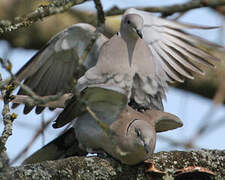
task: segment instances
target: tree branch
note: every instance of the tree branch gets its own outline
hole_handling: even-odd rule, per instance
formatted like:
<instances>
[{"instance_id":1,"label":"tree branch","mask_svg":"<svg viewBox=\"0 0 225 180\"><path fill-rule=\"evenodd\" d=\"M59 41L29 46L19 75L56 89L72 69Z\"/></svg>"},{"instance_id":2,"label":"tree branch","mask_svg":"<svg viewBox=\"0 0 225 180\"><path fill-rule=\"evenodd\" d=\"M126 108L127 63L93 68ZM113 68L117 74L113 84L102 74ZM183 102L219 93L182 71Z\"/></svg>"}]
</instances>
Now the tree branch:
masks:
<instances>
[{"instance_id":1,"label":"tree branch","mask_svg":"<svg viewBox=\"0 0 225 180\"><path fill-rule=\"evenodd\" d=\"M31 97L30 97L26 95L15 95L11 101L13 103L24 104L32 106L38 105L39 106L54 108L63 108L66 101L72 97L72 94L68 93L59 97L58 95L47 96L43 96L39 97L39 100L37 101ZM0 96L0 101L4 99L2 98L4 97ZM44 103L39 103L42 102Z\"/></svg>"},{"instance_id":2,"label":"tree branch","mask_svg":"<svg viewBox=\"0 0 225 180\"><path fill-rule=\"evenodd\" d=\"M14 119L16 119L17 115L14 113L10 114L10 111L9 104L12 98L11 94L15 88L16 87L14 83L12 81L11 84L3 85L5 86L0 86L0 90L2 97L4 105L3 104L2 115L3 119L4 127L3 131L0 137L0 154L4 153L6 151L6 147L5 146L8 139L12 134L12 127ZM3 67L10 71L11 71L12 64L8 62L8 64L4 63L5 62L1 59L0 58L0 63L1 63ZM0 73L0 83L2 80L2 78ZM1 154L0 157L1 159Z\"/></svg>"},{"instance_id":3,"label":"tree branch","mask_svg":"<svg viewBox=\"0 0 225 180\"><path fill-rule=\"evenodd\" d=\"M5 168L3 172L0 173L0 179L4 180L9 179L39 179L44 177L47 179L86 179L90 180L95 179L121 179L119 180L128 179L147 179L152 176L157 174L146 172L146 164L142 164L135 166L131 166L123 165L116 161L110 158L103 159L98 157L72 157L66 159L55 161L49 161L40 163L21 166L17 167ZM189 169L199 166L199 167L194 169L203 169L204 172L193 175L195 179L199 179L198 177L205 175L207 171L212 170L211 174L216 174L216 179L222 179L225 175L225 152L217 150L198 150L200 151L181 152L183 151L163 152L154 154L153 158L153 162L156 168L162 171L165 174L161 174L164 179L174 179L176 176L177 180L178 178L176 171L185 167L192 167ZM205 168L198 168L203 167Z\"/></svg>"},{"instance_id":4,"label":"tree branch","mask_svg":"<svg viewBox=\"0 0 225 180\"><path fill-rule=\"evenodd\" d=\"M184 12L193 9L205 7L210 7L214 8L220 6L225 5L225 0L193 0L185 3L166 6L155 7L139 8L142 10L152 12L158 12L168 15L178 12ZM105 13L107 16L111 15L115 15L122 14L127 10L125 9L119 9L116 7L114 7L112 8L106 12Z\"/></svg>"},{"instance_id":5,"label":"tree branch","mask_svg":"<svg viewBox=\"0 0 225 180\"><path fill-rule=\"evenodd\" d=\"M10 31L17 30L17 29L29 26L35 22L36 22L46 17L56 14L61 13L71 8L72 6L80 4L88 0L62 0L60 4L56 3L53 2L46 6L41 6L34 11L30 13L24 17L16 17L14 21L16 22L12 22L8 20L1 20L0 23L0 33L5 33Z\"/></svg>"},{"instance_id":6,"label":"tree branch","mask_svg":"<svg viewBox=\"0 0 225 180\"><path fill-rule=\"evenodd\" d=\"M97 28L99 29L96 29L100 32L103 32L104 30L105 18L103 8L100 0L94 0L95 6L97 10Z\"/></svg>"}]
</instances>

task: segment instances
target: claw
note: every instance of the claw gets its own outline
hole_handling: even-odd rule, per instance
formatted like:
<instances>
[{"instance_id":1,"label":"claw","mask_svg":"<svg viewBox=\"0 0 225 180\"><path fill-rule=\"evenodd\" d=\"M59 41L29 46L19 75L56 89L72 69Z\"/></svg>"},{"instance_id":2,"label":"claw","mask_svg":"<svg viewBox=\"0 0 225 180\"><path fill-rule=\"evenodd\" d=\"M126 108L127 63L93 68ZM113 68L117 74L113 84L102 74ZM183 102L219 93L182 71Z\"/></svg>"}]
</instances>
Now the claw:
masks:
<instances>
[{"instance_id":1,"label":"claw","mask_svg":"<svg viewBox=\"0 0 225 180\"><path fill-rule=\"evenodd\" d=\"M206 168L197 166L191 166L184 168L176 171L175 174L175 180L189 179L210 179L216 175L217 174L213 172Z\"/></svg>"},{"instance_id":2,"label":"claw","mask_svg":"<svg viewBox=\"0 0 225 180\"><path fill-rule=\"evenodd\" d=\"M148 166L148 168L144 171L150 174L149 175L153 176L151 177L156 177L160 178L166 174L162 171L161 171L155 167L153 161L149 159L145 160L144 163L146 163Z\"/></svg>"}]
</instances>

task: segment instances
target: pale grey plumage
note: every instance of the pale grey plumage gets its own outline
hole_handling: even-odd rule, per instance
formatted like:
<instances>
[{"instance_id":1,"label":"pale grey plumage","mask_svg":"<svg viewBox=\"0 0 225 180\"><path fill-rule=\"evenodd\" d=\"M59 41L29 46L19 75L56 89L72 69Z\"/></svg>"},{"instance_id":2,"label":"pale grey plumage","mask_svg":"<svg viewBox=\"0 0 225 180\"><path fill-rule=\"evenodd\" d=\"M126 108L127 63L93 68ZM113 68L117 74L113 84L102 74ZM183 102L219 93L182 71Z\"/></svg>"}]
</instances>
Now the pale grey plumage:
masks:
<instances>
[{"instance_id":1,"label":"pale grey plumage","mask_svg":"<svg viewBox=\"0 0 225 180\"><path fill-rule=\"evenodd\" d=\"M149 107L151 106L157 109L163 109L162 102L162 98L165 97L165 91L167 87L166 79L166 75L164 71L159 68L158 74L156 73L157 65L152 59L152 54L147 44L144 39L138 38L143 28L142 18L138 15L130 14L123 17L121 24L121 28L119 33L113 36L110 40L106 42L100 50L99 57L96 66L95 66L88 70L82 78L78 80L77 88L79 92L88 87L95 86L99 86L103 87L106 86L118 87L123 89L128 98L134 98L135 102L144 107ZM156 96L160 96L160 98L156 98Z\"/></svg>"},{"instance_id":2,"label":"pale grey plumage","mask_svg":"<svg viewBox=\"0 0 225 180\"><path fill-rule=\"evenodd\" d=\"M216 27L199 26L197 25L186 24L153 16L151 13L131 8L124 13L126 14L136 14L140 15L143 19L144 23L143 33L143 37L147 43L152 52L154 57L153 60L160 64L161 68L166 72L169 78L176 81L183 82L183 77L193 79L193 76L189 70L201 74L205 73L194 64L188 60L192 60L205 65L213 67L215 66L207 61L211 61L218 60L217 58L205 51L198 48L196 45L206 45L211 47L220 48L224 48L201 38L188 34L182 30L189 29L211 29Z\"/></svg>"},{"instance_id":3,"label":"pale grey plumage","mask_svg":"<svg viewBox=\"0 0 225 180\"><path fill-rule=\"evenodd\" d=\"M97 85L102 87L107 86L116 86L122 88L131 102L132 107L136 107L142 109L158 109L163 110L162 99L165 98L165 91L167 90L168 86L167 82L179 81L183 83L183 78L194 78L190 70L201 74L205 73L194 64L188 60L192 60L213 67L215 66L207 61L219 60L207 52L198 48L196 45L201 44L214 46L216 48L221 48L220 46L194 36L188 34L183 31L183 29L190 28L195 28L210 29L210 27L204 27L179 23L174 21L167 20L153 16L149 13L131 8L126 11L122 18L121 25L119 33L113 36L100 50L99 58L96 66L88 70L82 78L78 82L77 89L80 93L84 89L93 85Z\"/></svg>"},{"instance_id":4,"label":"pale grey plumage","mask_svg":"<svg viewBox=\"0 0 225 180\"><path fill-rule=\"evenodd\" d=\"M110 123L107 119L101 118L102 120L110 126L111 130L115 132L115 135L109 136L101 129L93 118L89 114L85 114L78 118L74 126L75 130L76 138L79 140L80 148L90 152L96 152L96 150L103 150L114 157L122 162L122 163L132 165L137 164L151 157L155 147L156 139L156 132L160 132L169 130L177 128L182 126L182 122L176 116L156 110L149 110L143 113L138 112L129 107L123 111L122 111L118 117ZM102 117L102 113L98 116ZM167 124L169 126L164 126Z\"/></svg>"},{"instance_id":5,"label":"pale grey plumage","mask_svg":"<svg viewBox=\"0 0 225 180\"><path fill-rule=\"evenodd\" d=\"M150 157L153 153L156 141L156 137L155 133L177 128L182 126L182 122L176 116L156 110L148 110L142 113L139 112L127 106L128 100L127 96L122 89L115 89L113 90L108 86L104 88L96 86L98 87L89 87L83 90L80 98L83 100L72 99L68 102L63 112L57 118L53 127L58 128L63 126L67 123L73 121L73 126L75 130L76 139L79 143L79 148L88 152L97 152L103 150L115 158L126 164L133 165L141 162ZM81 102L92 110L96 117L106 125L111 130L107 132L104 128L100 127L96 120L79 102Z\"/></svg>"},{"instance_id":6,"label":"pale grey plumage","mask_svg":"<svg viewBox=\"0 0 225 180\"><path fill-rule=\"evenodd\" d=\"M132 83L132 78L134 74L134 72L133 68L126 68L129 67L128 56L126 45L124 40L117 35L115 35L101 47L97 63L94 67L90 68L85 74L85 75L78 80L77 89L80 92L84 89L88 87L94 86L109 87L118 87L124 90L124 91L127 95L130 92Z\"/></svg>"},{"instance_id":7,"label":"pale grey plumage","mask_svg":"<svg viewBox=\"0 0 225 180\"><path fill-rule=\"evenodd\" d=\"M215 67L209 61L213 61L218 59L207 52L201 49L200 50L198 45L209 46L216 48L221 48L220 46L184 32L183 30L196 28L201 29L209 29L214 27L205 27L181 23L153 16L151 13L130 8L125 13L122 19L120 32L112 37L108 43L102 48L97 66L89 71L79 80L78 91L80 92L85 88L95 83L100 86L117 86L123 88L128 97L131 97L132 106L138 109L150 109L163 109L162 98L165 98L165 92L167 88L167 81L171 82L176 81L183 82L185 78L193 79L192 71L203 75L205 73L196 65L192 61L198 62L208 66ZM18 80L25 80L25 84L27 85L35 92L39 95L53 95L61 91L66 92L70 91L71 87L67 84L72 81L75 73L76 78L84 74L80 65L77 61L80 58L94 35L95 28L90 25L84 24L79 24L73 26L58 34L21 69L17 74ZM87 69L95 65L97 60L99 49L107 39L102 34L94 45L84 63ZM33 107L26 106L23 112L28 113ZM43 107L39 107L35 110L39 113L42 111ZM138 39L141 33L144 39ZM25 94L21 89L18 94ZM128 18L130 23L128 25Z\"/></svg>"}]
</instances>

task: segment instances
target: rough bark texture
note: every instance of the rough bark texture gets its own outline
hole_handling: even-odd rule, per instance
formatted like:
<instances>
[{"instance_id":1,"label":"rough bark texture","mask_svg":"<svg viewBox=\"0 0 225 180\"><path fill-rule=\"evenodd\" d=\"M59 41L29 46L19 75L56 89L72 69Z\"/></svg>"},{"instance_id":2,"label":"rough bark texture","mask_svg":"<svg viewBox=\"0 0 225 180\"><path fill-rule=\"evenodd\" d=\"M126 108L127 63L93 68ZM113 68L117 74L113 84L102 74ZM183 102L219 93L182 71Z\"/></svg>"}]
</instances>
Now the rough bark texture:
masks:
<instances>
[{"instance_id":1,"label":"rough bark texture","mask_svg":"<svg viewBox=\"0 0 225 180\"><path fill-rule=\"evenodd\" d=\"M49 161L35 164L25 165L17 167L5 168L0 174L0 179L4 180L13 179L74 179L78 180L81 179L85 180L100 179L121 179L119 180L128 179L150 179L152 173L146 172L147 164L142 164L135 166L129 166L123 165L116 161L110 158L88 157L73 157L65 159L56 161ZM190 166L199 166L204 167L210 170L216 174L215 179L224 179L225 175L225 151L215 150L198 150L200 151L181 152L183 151L161 152L154 154L153 159L156 168L166 173L160 179L172 180L176 178L175 177L174 173L179 169ZM156 175L153 179L157 179ZM200 179L196 175L195 178Z\"/></svg>"}]
</instances>

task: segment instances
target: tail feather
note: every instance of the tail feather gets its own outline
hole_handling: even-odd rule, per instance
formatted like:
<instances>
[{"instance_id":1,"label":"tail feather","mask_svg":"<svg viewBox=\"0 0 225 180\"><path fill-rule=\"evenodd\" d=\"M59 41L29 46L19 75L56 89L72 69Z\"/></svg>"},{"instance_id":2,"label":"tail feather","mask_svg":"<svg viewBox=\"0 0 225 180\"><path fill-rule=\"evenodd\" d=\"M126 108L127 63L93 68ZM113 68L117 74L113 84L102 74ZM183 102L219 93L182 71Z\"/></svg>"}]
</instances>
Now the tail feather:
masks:
<instances>
[{"instance_id":1,"label":"tail feather","mask_svg":"<svg viewBox=\"0 0 225 180\"><path fill-rule=\"evenodd\" d=\"M52 141L43 147L26 159L23 163L23 164L27 164L36 163L49 160L56 160L73 156L78 155L86 155L87 153L79 148L78 146L78 142L75 136L74 128L70 128L70 129Z\"/></svg>"}]
</instances>

